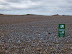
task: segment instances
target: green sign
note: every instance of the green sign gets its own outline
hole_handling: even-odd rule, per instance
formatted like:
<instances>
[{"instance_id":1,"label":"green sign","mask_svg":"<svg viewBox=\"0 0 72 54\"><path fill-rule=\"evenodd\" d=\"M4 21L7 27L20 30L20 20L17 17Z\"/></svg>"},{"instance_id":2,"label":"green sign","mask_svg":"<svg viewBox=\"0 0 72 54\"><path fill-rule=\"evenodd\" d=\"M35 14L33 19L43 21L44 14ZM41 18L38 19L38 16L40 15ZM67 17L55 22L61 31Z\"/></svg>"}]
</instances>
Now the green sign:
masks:
<instances>
[{"instance_id":1,"label":"green sign","mask_svg":"<svg viewBox=\"0 0 72 54\"><path fill-rule=\"evenodd\" d=\"M59 24L59 37L64 37L65 35L65 24Z\"/></svg>"}]
</instances>

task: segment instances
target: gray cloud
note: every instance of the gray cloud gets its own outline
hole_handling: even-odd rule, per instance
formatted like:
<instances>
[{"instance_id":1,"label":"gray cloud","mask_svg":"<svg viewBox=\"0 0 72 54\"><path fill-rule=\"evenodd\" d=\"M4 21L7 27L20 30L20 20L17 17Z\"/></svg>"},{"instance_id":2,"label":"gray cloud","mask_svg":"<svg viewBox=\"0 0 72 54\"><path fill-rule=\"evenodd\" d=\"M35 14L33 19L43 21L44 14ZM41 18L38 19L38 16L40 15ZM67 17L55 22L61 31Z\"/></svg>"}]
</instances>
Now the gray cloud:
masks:
<instances>
[{"instance_id":1,"label":"gray cloud","mask_svg":"<svg viewBox=\"0 0 72 54\"><path fill-rule=\"evenodd\" d=\"M18 3L24 1L22 0L7 0L7 2Z\"/></svg>"},{"instance_id":2,"label":"gray cloud","mask_svg":"<svg viewBox=\"0 0 72 54\"><path fill-rule=\"evenodd\" d=\"M40 0L30 0L33 1L42 1Z\"/></svg>"},{"instance_id":3,"label":"gray cloud","mask_svg":"<svg viewBox=\"0 0 72 54\"><path fill-rule=\"evenodd\" d=\"M11 11L13 15L13 11L16 14L17 12L21 12L21 13L25 11L25 13L28 13L28 10L30 13L37 13L37 14L41 14L44 13L45 14L45 13L53 14L54 13L55 14L55 13L68 13L68 12L72 12L72 0L0 0L0 12L2 12L5 13L7 11L8 14ZM5 12L4 12L5 11Z\"/></svg>"},{"instance_id":4,"label":"gray cloud","mask_svg":"<svg viewBox=\"0 0 72 54\"><path fill-rule=\"evenodd\" d=\"M67 1L65 2L72 3L72 0L64 0Z\"/></svg>"}]
</instances>

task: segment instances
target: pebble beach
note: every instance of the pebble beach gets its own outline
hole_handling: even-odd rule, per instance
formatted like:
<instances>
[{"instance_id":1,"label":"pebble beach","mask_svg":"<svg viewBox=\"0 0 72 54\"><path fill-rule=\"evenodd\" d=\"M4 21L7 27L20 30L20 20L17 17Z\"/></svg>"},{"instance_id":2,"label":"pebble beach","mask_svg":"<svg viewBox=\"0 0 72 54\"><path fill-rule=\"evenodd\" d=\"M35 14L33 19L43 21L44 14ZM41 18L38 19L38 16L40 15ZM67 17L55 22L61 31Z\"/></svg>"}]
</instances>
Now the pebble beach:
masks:
<instances>
[{"instance_id":1,"label":"pebble beach","mask_svg":"<svg viewBox=\"0 0 72 54\"><path fill-rule=\"evenodd\" d=\"M32 15L34 16L30 15L32 16L0 16L0 54L72 54L72 16L42 16ZM60 37L58 36L58 32L59 24L64 24L66 25L65 28L66 26L65 31L65 37Z\"/></svg>"}]
</instances>

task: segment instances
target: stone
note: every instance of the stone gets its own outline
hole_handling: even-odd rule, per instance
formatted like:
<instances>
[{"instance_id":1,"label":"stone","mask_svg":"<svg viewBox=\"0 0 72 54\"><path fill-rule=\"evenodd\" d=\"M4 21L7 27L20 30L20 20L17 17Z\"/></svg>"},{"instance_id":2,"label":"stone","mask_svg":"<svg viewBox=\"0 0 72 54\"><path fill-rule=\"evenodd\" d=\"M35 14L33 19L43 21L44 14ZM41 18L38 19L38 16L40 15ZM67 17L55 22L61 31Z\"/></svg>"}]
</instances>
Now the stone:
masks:
<instances>
[{"instance_id":1,"label":"stone","mask_svg":"<svg viewBox=\"0 0 72 54\"><path fill-rule=\"evenodd\" d=\"M68 40L67 43L69 42Z\"/></svg>"},{"instance_id":2,"label":"stone","mask_svg":"<svg viewBox=\"0 0 72 54\"><path fill-rule=\"evenodd\" d=\"M0 39L0 43L1 45L1 41Z\"/></svg>"},{"instance_id":3,"label":"stone","mask_svg":"<svg viewBox=\"0 0 72 54\"><path fill-rule=\"evenodd\" d=\"M56 52L55 51L51 51L51 54L55 54Z\"/></svg>"},{"instance_id":4,"label":"stone","mask_svg":"<svg viewBox=\"0 0 72 54\"><path fill-rule=\"evenodd\" d=\"M27 49L24 49L24 53L25 51Z\"/></svg>"},{"instance_id":5,"label":"stone","mask_svg":"<svg viewBox=\"0 0 72 54\"><path fill-rule=\"evenodd\" d=\"M72 49L72 47L69 48Z\"/></svg>"},{"instance_id":6,"label":"stone","mask_svg":"<svg viewBox=\"0 0 72 54\"><path fill-rule=\"evenodd\" d=\"M40 35L39 33L38 35Z\"/></svg>"},{"instance_id":7,"label":"stone","mask_svg":"<svg viewBox=\"0 0 72 54\"><path fill-rule=\"evenodd\" d=\"M50 34L52 33L47 33Z\"/></svg>"},{"instance_id":8,"label":"stone","mask_svg":"<svg viewBox=\"0 0 72 54\"><path fill-rule=\"evenodd\" d=\"M38 52L41 54L42 54L42 52Z\"/></svg>"},{"instance_id":9,"label":"stone","mask_svg":"<svg viewBox=\"0 0 72 54\"><path fill-rule=\"evenodd\" d=\"M19 41L18 39L18 43L21 43L20 39Z\"/></svg>"},{"instance_id":10,"label":"stone","mask_svg":"<svg viewBox=\"0 0 72 54\"><path fill-rule=\"evenodd\" d=\"M8 50L4 51L7 53L8 53Z\"/></svg>"},{"instance_id":11,"label":"stone","mask_svg":"<svg viewBox=\"0 0 72 54\"><path fill-rule=\"evenodd\" d=\"M67 50L67 48L63 48L66 50Z\"/></svg>"},{"instance_id":12,"label":"stone","mask_svg":"<svg viewBox=\"0 0 72 54\"><path fill-rule=\"evenodd\" d=\"M16 52L19 52L19 49L16 49Z\"/></svg>"},{"instance_id":13,"label":"stone","mask_svg":"<svg viewBox=\"0 0 72 54\"><path fill-rule=\"evenodd\" d=\"M37 51L41 51L41 49L39 48L37 48Z\"/></svg>"},{"instance_id":14,"label":"stone","mask_svg":"<svg viewBox=\"0 0 72 54\"><path fill-rule=\"evenodd\" d=\"M13 53L16 54L18 53Z\"/></svg>"},{"instance_id":15,"label":"stone","mask_svg":"<svg viewBox=\"0 0 72 54\"><path fill-rule=\"evenodd\" d=\"M49 48L52 50L54 48Z\"/></svg>"}]
</instances>

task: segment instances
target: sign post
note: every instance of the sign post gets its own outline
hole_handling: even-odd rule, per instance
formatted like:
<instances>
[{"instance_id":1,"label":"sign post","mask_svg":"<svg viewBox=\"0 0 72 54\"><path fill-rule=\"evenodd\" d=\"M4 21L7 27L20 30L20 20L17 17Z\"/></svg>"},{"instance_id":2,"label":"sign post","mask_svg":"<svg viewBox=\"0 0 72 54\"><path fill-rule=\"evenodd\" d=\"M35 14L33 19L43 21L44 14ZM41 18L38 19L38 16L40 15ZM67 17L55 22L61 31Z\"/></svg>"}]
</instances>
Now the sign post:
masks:
<instances>
[{"instance_id":1,"label":"sign post","mask_svg":"<svg viewBox=\"0 0 72 54\"><path fill-rule=\"evenodd\" d=\"M64 37L65 35L65 24L59 24L59 37Z\"/></svg>"}]
</instances>

